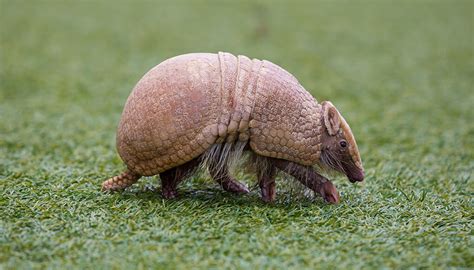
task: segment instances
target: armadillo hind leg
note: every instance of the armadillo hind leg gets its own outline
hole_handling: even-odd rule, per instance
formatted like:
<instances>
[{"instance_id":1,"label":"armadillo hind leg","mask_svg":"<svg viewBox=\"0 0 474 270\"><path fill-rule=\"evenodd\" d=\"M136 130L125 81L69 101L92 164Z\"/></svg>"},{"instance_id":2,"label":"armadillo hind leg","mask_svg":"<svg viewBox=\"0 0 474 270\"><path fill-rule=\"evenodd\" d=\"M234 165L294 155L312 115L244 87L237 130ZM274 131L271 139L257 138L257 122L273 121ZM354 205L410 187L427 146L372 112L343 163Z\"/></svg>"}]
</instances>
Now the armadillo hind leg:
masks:
<instances>
[{"instance_id":1,"label":"armadillo hind leg","mask_svg":"<svg viewBox=\"0 0 474 270\"><path fill-rule=\"evenodd\" d=\"M160 177L162 185L162 196L167 199L175 198L178 194L177 189L178 184L191 175L194 170L199 164L199 160L200 159L196 158L188 162L179 166L168 170L164 172L160 173Z\"/></svg>"},{"instance_id":2,"label":"armadillo hind leg","mask_svg":"<svg viewBox=\"0 0 474 270\"><path fill-rule=\"evenodd\" d=\"M219 168L220 167L215 164L210 164L208 167L210 173L212 178L218 183L219 183L224 190L233 193L240 194L244 194L249 192L249 190L246 186L230 176L229 171L227 165L220 165L223 167Z\"/></svg>"},{"instance_id":3,"label":"armadillo hind leg","mask_svg":"<svg viewBox=\"0 0 474 270\"><path fill-rule=\"evenodd\" d=\"M116 191L123 190L128 187L135 183L140 179L141 175L135 173L130 171L131 170L126 170L126 171L103 182L102 185L102 191Z\"/></svg>"},{"instance_id":4,"label":"armadillo hind leg","mask_svg":"<svg viewBox=\"0 0 474 270\"><path fill-rule=\"evenodd\" d=\"M278 159L272 159L272 164L280 170L292 176L297 180L307 187L312 190L317 194L321 195L326 202L335 204L339 202L339 195L337 190L331 181L319 174L315 172L313 168L309 166L305 166L292 162L284 160Z\"/></svg>"},{"instance_id":5,"label":"armadillo hind leg","mask_svg":"<svg viewBox=\"0 0 474 270\"><path fill-rule=\"evenodd\" d=\"M275 166L271 163L270 159L261 157L266 160L263 162L258 162L257 167L258 183L261 191L262 201L269 203L274 201L276 197L276 185L275 181L276 175L276 170Z\"/></svg>"}]
</instances>

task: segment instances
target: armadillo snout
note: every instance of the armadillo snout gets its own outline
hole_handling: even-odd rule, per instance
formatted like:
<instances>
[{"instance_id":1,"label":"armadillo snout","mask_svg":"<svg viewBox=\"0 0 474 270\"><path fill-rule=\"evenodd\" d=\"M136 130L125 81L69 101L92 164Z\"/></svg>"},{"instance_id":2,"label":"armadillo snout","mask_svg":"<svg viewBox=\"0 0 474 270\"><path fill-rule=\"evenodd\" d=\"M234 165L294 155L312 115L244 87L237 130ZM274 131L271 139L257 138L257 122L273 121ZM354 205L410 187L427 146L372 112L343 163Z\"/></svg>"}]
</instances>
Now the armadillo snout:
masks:
<instances>
[{"instance_id":1,"label":"armadillo snout","mask_svg":"<svg viewBox=\"0 0 474 270\"><path fill-rule=\"evenodd\" d=\"M350 182L353 183L358 182L362 182L364 179L364 171L359 169L360 170L354 170L350 172L347 176Z\"/></svg>"}]
</instances>

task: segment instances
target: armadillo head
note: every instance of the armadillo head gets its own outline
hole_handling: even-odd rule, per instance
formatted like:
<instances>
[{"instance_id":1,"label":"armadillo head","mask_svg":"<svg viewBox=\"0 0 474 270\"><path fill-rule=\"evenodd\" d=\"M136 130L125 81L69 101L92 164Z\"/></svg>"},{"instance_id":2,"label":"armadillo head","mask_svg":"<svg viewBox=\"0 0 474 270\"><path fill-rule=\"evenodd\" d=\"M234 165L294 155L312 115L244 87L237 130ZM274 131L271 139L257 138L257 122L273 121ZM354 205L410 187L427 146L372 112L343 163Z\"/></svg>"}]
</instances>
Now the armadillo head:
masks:
<instances>
[{"instance_id":1,"label":"armadillo head","mask_svg":"<svg viewBox=\"0 0 474 270\"><path fill-rule=\"evenodd\" d=\"M321 103L323 112L322 119L324 126L321 138L321 154L320 158L322 165L330 168L345 174L351 182L363 181L364 177L364 171L356 142L352 132L348 124L339 112L331 102L326 101Z\"/></svg>"}]
</instances>

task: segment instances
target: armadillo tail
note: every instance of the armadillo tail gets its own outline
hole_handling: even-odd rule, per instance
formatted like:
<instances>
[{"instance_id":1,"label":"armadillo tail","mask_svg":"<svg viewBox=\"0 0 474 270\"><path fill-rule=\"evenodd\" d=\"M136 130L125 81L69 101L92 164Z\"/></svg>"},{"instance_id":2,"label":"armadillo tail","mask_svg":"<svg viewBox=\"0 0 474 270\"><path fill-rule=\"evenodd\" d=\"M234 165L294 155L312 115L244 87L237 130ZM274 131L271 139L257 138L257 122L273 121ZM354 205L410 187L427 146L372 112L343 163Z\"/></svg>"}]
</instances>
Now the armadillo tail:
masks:
<instances>
[{"instance_id":1,"label":"armadillo tail","mask_svg":"<svg viewBox=\"0 0 474 270\"><path fill-rule=\"evenodd\" d=\"M128 187L137 182L140 177L141 179L141 175L135 173L129 170L126 170L126 171L103 182L102 185L102 191L117 191L122 190Z\"/></svg>"}]
</instances>

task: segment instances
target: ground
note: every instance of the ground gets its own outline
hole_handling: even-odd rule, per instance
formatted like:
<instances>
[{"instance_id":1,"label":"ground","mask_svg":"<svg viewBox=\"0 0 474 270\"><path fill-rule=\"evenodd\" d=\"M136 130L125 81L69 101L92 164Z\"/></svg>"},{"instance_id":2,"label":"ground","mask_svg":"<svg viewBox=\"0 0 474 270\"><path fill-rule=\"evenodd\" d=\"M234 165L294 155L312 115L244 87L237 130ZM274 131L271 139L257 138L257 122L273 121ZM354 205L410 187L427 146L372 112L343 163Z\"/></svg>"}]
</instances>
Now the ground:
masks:
<instances>
[{"instance_id":1,"label":"ground","mask_svg":"<svg viewBox=\"0 0 474 270\"><path fill-rule=\"evenodd\" d=\"M299 269L330 268L474 268L473 204L474 186L474 66L473 1L446 1L272 2L177 2L7 1L1 0L0 5L1 60L0 66L0 269L56 268L177 268ZM280 183L276 204L263 204L255 187L250 195L239 197L224 193L207 177L198 177L180 187L181 196L175 200L164 200L159 194L160 186L155 178L146 178L125 193L105 194L100 192L100 182L124 169L115 149L115 131L124 102L136 82L151 67L169 57L188 52L216 52L220 50L273 61L291 72L319 100L332 100L352 127L358 141L367 176L364 184L353 185L340 175L333 179L343 199L339 205L327 205L322 200L296 197ZM238 178L249 183L251 177L239 171Z\"/></svg>"}]
</instances>

